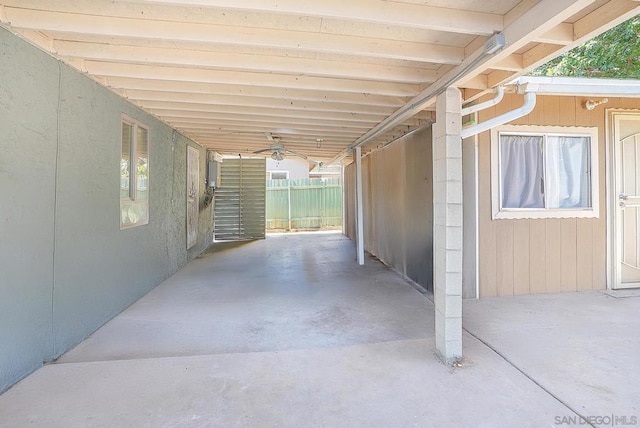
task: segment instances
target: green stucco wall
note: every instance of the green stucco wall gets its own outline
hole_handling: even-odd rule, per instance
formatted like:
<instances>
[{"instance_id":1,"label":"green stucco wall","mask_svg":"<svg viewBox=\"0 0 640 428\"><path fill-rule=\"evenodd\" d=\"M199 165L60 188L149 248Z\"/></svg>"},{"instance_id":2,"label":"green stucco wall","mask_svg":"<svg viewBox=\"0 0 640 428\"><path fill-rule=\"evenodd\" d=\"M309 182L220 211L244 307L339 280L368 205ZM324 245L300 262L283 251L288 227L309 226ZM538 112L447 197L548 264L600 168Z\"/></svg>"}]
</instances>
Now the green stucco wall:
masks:
<instances>
[{"instance_id":1,"label":"green stucco wall","mask_svg":"<svg viewBox=\"0 0 640 428\"><path fill-rule=\"evenodd\" d=\"M198 245L186 251L186 146L191 145L200 149L201 194L204 190L206 152L201 147L82 74L63 64L4 29L0 30L0 220L0 392L41 365L59 356L180 268L210 244L212 237L213 215L212 206L200 208ZM119 226L120 140L122 113L148 126L150 131L150 224L121 231Z\"/></svg>"}]
</instances>

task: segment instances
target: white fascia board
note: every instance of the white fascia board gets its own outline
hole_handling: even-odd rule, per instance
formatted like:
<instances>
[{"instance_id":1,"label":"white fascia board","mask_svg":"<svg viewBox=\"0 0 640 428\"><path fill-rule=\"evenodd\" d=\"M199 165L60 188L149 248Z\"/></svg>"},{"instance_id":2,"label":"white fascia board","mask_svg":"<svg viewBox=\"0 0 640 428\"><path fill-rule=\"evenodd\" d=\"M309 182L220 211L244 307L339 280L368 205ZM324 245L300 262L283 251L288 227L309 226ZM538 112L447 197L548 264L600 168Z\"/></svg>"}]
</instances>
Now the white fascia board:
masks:
<instances>
[{"instance_id":1,"label":"white fascia board","mask_svg":"<svg viewBox=\"0 0 640 428\"><path fill-rule=\"evenodd\" d=\"M533 76L522 76L512 82L511 85L515 85L518 93L533 92L542 95L575 96L628 97L633 98L640 97L640 80L636 79L611 79L589 78L559 77Z\"/></svg>"}]
</instances>

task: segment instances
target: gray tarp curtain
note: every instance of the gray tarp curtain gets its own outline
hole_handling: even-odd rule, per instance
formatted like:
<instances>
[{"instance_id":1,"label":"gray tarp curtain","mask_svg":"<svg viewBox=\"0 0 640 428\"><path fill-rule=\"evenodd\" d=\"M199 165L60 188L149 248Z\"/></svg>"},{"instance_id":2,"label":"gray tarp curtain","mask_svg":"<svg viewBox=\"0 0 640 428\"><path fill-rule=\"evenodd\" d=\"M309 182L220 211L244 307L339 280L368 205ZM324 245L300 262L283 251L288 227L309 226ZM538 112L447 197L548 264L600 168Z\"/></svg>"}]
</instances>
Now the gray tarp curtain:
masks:
<instances>
[{"instance_id":1,"label":"gray tarp curtain","mask_svg":"<svg viewBox=\"0 0 640 428\"><path fill-rule=\"evenodd\" d=\"M569 208L590 207L590 197L589 157L590 141L589 137L571 136L546 136L546 143L544 136L516 135L500 135L502 208Z\"/></svg>"}]
</instances>

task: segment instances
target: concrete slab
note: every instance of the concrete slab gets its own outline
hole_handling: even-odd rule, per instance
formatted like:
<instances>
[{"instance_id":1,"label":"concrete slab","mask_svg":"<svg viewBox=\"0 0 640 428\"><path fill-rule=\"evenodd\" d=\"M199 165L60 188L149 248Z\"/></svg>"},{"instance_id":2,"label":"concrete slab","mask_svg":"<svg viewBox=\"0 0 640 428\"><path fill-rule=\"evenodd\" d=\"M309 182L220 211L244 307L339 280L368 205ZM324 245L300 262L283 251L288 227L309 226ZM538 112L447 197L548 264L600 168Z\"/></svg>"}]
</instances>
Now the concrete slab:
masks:
<instances>
[{"instance_id":1,"label":"concrete slab","mask_svg":"<svg viewBox=\"0 0 640 428\"><path fill-rule=\"evenodd\" d=\"M394 272L372 259L364 268L354 264L355 253L350 241L342 235L317 235L286 235L256 242L219 244L149 293L78 346L60 358L59 362L70 362L262 351L327 347L431 337L435 329L431 304Z\"/></svg>"},{"instance_id":2,"label":"concrete slab","mask_svg":"<svg viewBox=\"0 0 640 428\"><path fill-rule=\"evenodd\" d=\"M556 426L560 421L577 416L562 401L580 410L635 411L629 404L636 387L620 375L600 380L609 361L593 364L588 356L576 357L574 344L562 351L559 341L578 341L559 332L550 334L553 340L542 341L550 329L566 328L589 339L588 330L607 331L604 327L590 329L577 315L567 324L566 314L598 314L600 322L608 322L619 334L609 335L612 363L627 364L627 374L637 374L636 321L629 323L628 315L635 307L632 298L617 299L601 294L580 300L547 296L539 310L531 301L510 304L508 299L465 302L468 329L523 366L517 368L470 334L464 336L465 365L453 369L435 358L434 305L396 274L371 258L363 268L356 265L354 244L339 235L286 235L252 243L218 245L148 294L54 364L47 365L0 396L0 427L198 427L205 426L238 427L406 427L531 427ZM599 391L587 396L573 390L581 376L598 376L591 383ZM580 363L569 372L555 365L563 354ZM607 389L613 391L620 407L609 406ZM628 303L603 309L601 299ZM553 389L556 383L570 387L557 389L554 397L537 383ZM634 352L613 361L622 350Z\"/></svg>"},{"instance_id":3,"label":"concrete slab","mask_svg":"<svg viewBox=\"0 0 640 428\"><path fill-rule=\"evenodd\" d=\"M627 416L628 421L635 417L636 425L640 425L640 316L640 296L632 297L634 293L623 293L627 297L615 298L603 292L585 292L564 294L493 298L464 302L464 328L496 350L513 364L581 415L588 416ZM605 421L593 425L613 426Z\"/></svg>"},{"instance_id":4,"label":"concrete slab","mask_svg":"<svg viewBox=\"0 0 640 428\"><path fill-rule=\"evenodd\" d=\"M324 349L129 360L49 365L19 384L0 398L0 427L34 426L43 427L158 427L162 426L211 427L474 427L533 427L550 426L556 415L567 414L563 406L478 342L468 336L465 351L474 357L474 366L453 370L438 362L433 354L434 339L410 340Z\"/></svg>"}]
</instances>

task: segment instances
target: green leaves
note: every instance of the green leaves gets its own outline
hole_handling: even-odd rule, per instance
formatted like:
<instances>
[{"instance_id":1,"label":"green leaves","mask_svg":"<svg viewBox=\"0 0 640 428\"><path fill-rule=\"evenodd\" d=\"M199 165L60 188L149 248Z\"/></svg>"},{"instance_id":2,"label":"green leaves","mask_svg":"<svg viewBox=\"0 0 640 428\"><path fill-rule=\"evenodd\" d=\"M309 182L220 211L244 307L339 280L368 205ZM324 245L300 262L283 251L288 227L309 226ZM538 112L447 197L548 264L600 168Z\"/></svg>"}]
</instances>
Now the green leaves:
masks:
<instances>
[{"instance_id":1,"label":"green leaves","mask_svg":"<svg viewBox=\"0 0 640 428\"><path fill-rule=\"evenodd\" d=\"M605 78L609 77L622 78L640 78L640 14L547 63L531 72L531 75L544 76L600 77Z\"/></svg>"}]
</instances>

